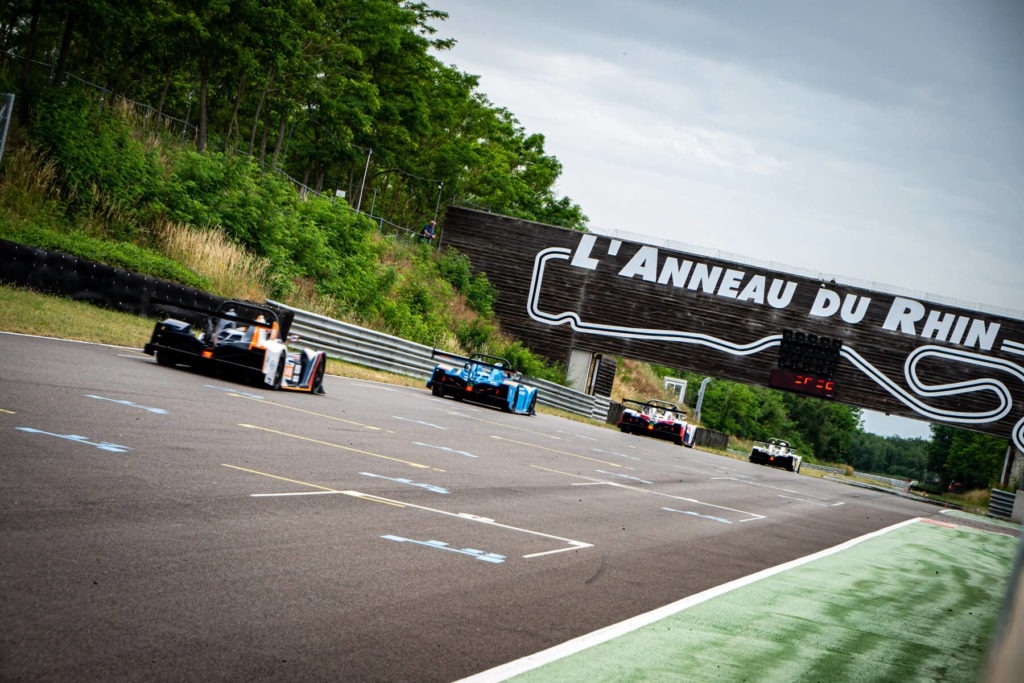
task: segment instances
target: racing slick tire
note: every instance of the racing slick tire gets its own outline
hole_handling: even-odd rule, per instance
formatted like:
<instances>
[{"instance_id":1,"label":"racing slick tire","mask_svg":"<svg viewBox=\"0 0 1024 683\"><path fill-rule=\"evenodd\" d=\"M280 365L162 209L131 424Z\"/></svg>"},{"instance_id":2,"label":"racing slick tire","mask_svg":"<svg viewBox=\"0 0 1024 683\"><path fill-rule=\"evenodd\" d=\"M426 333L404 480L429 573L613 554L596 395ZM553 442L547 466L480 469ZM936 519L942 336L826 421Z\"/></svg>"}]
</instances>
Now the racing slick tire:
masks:
<instances>
[{"instance_id":1,"label":"racing slick tire","mask_svg":"<svg viewBox=\"0 0 1024 683\"><path fill-rule=\"evenodd\" d=\"M178 353L163 349L158 349L154 352L155 360L159 365L167 367L173 367L180 361Z\"/></svg>"},{"instance_id":2,"label":"racing slick tire","mask_svg":"<svg viewBox=\"0 0 1024 683\"><path fill-rule=\"evenodd\" d=\"M323 358L321 363L319 363L314 373L311 385L311 392L315 394L321 394L325 393L323 387L323 381L325 373L326 358Z\"/></svg>"},{"instance_id":3,"label":"racing slick tire","mask_svg":"<svg viewBox=\"0 0 1024 683\"><path fill-rule=\"evenodd\" d=\"M272 390L277 391L281 389L287 357L285 353L282 353L278 361L271 387Z\"/></svg>"},{"instance_id":4,"label":"racing slick tire","mask_svg":"<svg viewBox=\"0 0 1024 683\"><path fill-rule=\"evenodd\" d=\"M443 398L445 395L443 388L439 382L434 382L431 387L432 395Z\"/></svg>"}]
</instances>

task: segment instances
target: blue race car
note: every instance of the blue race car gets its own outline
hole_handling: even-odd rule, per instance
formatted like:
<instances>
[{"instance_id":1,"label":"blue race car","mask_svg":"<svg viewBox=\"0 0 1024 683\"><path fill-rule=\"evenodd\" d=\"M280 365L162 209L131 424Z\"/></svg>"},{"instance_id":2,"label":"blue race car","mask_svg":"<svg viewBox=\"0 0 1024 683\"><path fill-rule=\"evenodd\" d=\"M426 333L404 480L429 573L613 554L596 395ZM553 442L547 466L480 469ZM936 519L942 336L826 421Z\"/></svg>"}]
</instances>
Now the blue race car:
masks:
<instances>
[{"instance_id":1,"label":"blue race car","mask_svg":"<svg viewBox=\"0 0 1024 683\"><path fill-rule=\"evenodd\" d=\"M529 415L534 415L538 393L538 389L521 383L521 375L513 370L508 360L484 354L473 354L468 358L434 349L432 358L442 358L442 362L435 367L426 385L436 397L451 396L458 400L469 400L495 406L506 412Z\"/></svg>"}]
</instances>

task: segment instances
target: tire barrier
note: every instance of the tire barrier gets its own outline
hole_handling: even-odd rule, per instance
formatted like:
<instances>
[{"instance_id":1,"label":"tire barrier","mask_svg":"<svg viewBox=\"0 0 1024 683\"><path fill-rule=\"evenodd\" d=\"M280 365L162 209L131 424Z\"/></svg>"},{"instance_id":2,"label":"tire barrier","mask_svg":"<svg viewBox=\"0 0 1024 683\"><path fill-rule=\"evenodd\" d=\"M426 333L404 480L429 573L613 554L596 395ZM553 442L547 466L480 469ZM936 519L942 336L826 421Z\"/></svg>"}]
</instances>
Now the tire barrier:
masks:
<instances>
[{"instance_id":1,"label":"tire barrier","mask_svg":"<svg viewBox=\"0 0 1024 683\"><path fill-rule=\"evenodd\" d=\"M115 310L155 318L172 316L195 323L195 309L216 309L225 299L203 291L63 254L0 240L0 282L83 301ZM267 302L280 310L308 346L325 352L331 357L373 368L427 379L435 364L431 357L431 348L378 332L289 307L276 302ZM538 378L525 378L528 384L538 387L540 404L599 420L607 414L609 399L585 394ZM288 325L282 323L282 334L287 335Z\"/></svg>"},{"instance_id":2,"label":"tire barrier","mask_svg":"<svg viewBox=\"0 0 1024 683\"><path fill-rule=\"evenodd\" d=\"M114 310L150 317L158 317L172 313L178 316L183 315L178 306L186 308L214 308L224 299L200 290L83 259L59 252L40 249L0 239L0 282L61 296Z\"/></svg>"}]
</instances>

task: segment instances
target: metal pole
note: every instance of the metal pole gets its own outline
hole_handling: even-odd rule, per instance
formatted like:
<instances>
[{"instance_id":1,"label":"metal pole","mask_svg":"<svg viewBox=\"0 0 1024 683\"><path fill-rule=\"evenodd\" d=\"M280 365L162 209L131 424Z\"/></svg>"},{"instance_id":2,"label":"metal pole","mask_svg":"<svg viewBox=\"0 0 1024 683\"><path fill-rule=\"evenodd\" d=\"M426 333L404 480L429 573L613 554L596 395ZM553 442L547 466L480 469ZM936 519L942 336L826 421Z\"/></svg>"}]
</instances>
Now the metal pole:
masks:
<instances>
[{"instance_id":1,"label":"metal pole","mask_svg":"<svg viewBox=\"0 0 1024 683\"><path fill-rule=\"evenodd\" d=\"M700 420L700 415L706 387L712 379L711 377L706 377L701 383L698 395L697 403L695 409L695 420L699 422Z\"/></svg>"},{"instance_id":2,"label":"metal pole","mask_svg":"<svg viewBox=\"0 0 1024 683\"><path fill-rule=\"evenodd\" d=\"M356 211L359 212L361 208L361 204L363 196L368 169L372 152L372 147L368 152L366 163L364 169L364 174L362 179L360 191L359 196L357 202Z\"/></svg>"},{"instance_id":3,"label":"metal pole","mask_svg":"<svg viewBox=\"0 0 1024 683\"><path fill-rule=\"evenodd\" d=\"M0 112L0 121L2 121L2 133L0 133L0 162L2 162L3 155L6 143L9 123L13 115L15 95L12 93L6 93L6 101Z\"/></svg>"},{"instance_id":4,"label":"metal pole","mask_svg":"<svg viewBox=\"0 0 1024 683\"><path fill-rule=\"evenodd\" d=\"M441 198L441 194L443 189L443 181L439 181L438 193L434 216L434 221L436 221L439 211L439 206Z\"/></svg>"},{"instance_id":5,"label":"metal pole","mask_svg":"<svg viewBox=\"0 0 1024 683\"><path fill-rule=\"evenodd\" d=\"M184 120L183 131L181 137L181 141L183 144L186 137L192 102L193 95L195 90L194 86L190 91L188 95L188 104L185 121Z\"/></svg>"}]
</instances>

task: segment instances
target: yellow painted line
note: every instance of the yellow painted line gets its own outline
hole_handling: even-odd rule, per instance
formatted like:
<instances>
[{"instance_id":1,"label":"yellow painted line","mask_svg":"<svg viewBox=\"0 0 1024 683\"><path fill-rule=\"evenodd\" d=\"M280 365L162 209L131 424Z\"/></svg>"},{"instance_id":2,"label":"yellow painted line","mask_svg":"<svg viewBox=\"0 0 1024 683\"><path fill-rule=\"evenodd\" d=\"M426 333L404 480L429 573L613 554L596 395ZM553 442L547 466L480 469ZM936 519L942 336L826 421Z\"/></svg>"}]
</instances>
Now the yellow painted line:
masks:
<instances>
[{"instance_id":1,"label":"yellow painted line","mask_svg":"<svg viewBox=\"0 0 1024 683\"><path fill-rule=\"evenodd\" d=\"M0 413L10 414L12 415L16 414L15 411L12 411L4 409L0 409Z\"/></svg>"},{"instance_id":2,"label":"yellow painted line","mask_svg":"<svg viewBox=\"0 0 1024 683\"><path fill-rule=\"evenodd\" d=\"M566 472L536 465L530 465L530 467L537 469L570 477L582 479L595 484L605 484L605 480L598 480L590 477Z\"/></svg>"},{"instance_id":3,"label":"yellow painted line","mask_svg":"<svg viewBox=\"0 0 1024 683\"><path fill-rule=\"evenodd\" d=\"M235 393L229 393L230 396L247 399L253 401L266 405L270 405L287 409L318 417L341 422L365 428L371 430L380 431L382 428L344 419L334 416L294 407L276 402Z\"/></svg>"},{"instance_id":4,"label":"yellow painted line","mask_svg":"<svg viewBox=\"0 0 1024 683\"><path fill-rule=\"evenodd\" d=\"M245 428L255 429L308 442L352 452L377 458L384 459L408 465L412 467L423 469L428 469L439 472L445 472L446 470L390 456L379 454L328 442L322 441L299 435L289 433L255 425L241 423L238 426Z\"/></svg>"},{"instance_id":5,"label":"yellow painted line","mask_svg":"<svg viewBox=\"0 0 1024 683\"><path fill-rule=\"evenodd\" d=\"M225 463L222 466L249 473L320 490L324 492L342 494L384 504L391 505L397 507L406 507L403 504L354 491L345 490L345 491L322 486L285 477Z\"/></svg>"},{"instance_id":6,"label":"yellow painted line","mask_svg":"<svg viewBox=\"0 0 1024 683\"><path fill-rule=\"evenodd\" d=\"M314 484L281 476L229 464L222 464L223 466L245 472L275 479L333 493L341 493L342 491L335 489Z\"/></svg>"},{"instance_id":7,"label":"yellow painted line","mask_svg":"<svg viewBox=\"0 0 1024 683\"><path fill-rule=\"evenodd\" d=\"M492 435L491 438L516 444L548 451L594 462L620 468L633 469L629 467L625 467L621 464L602 460L569 452L528 443L505 438L500 436Z\"/></svg>"}]
</instances>

